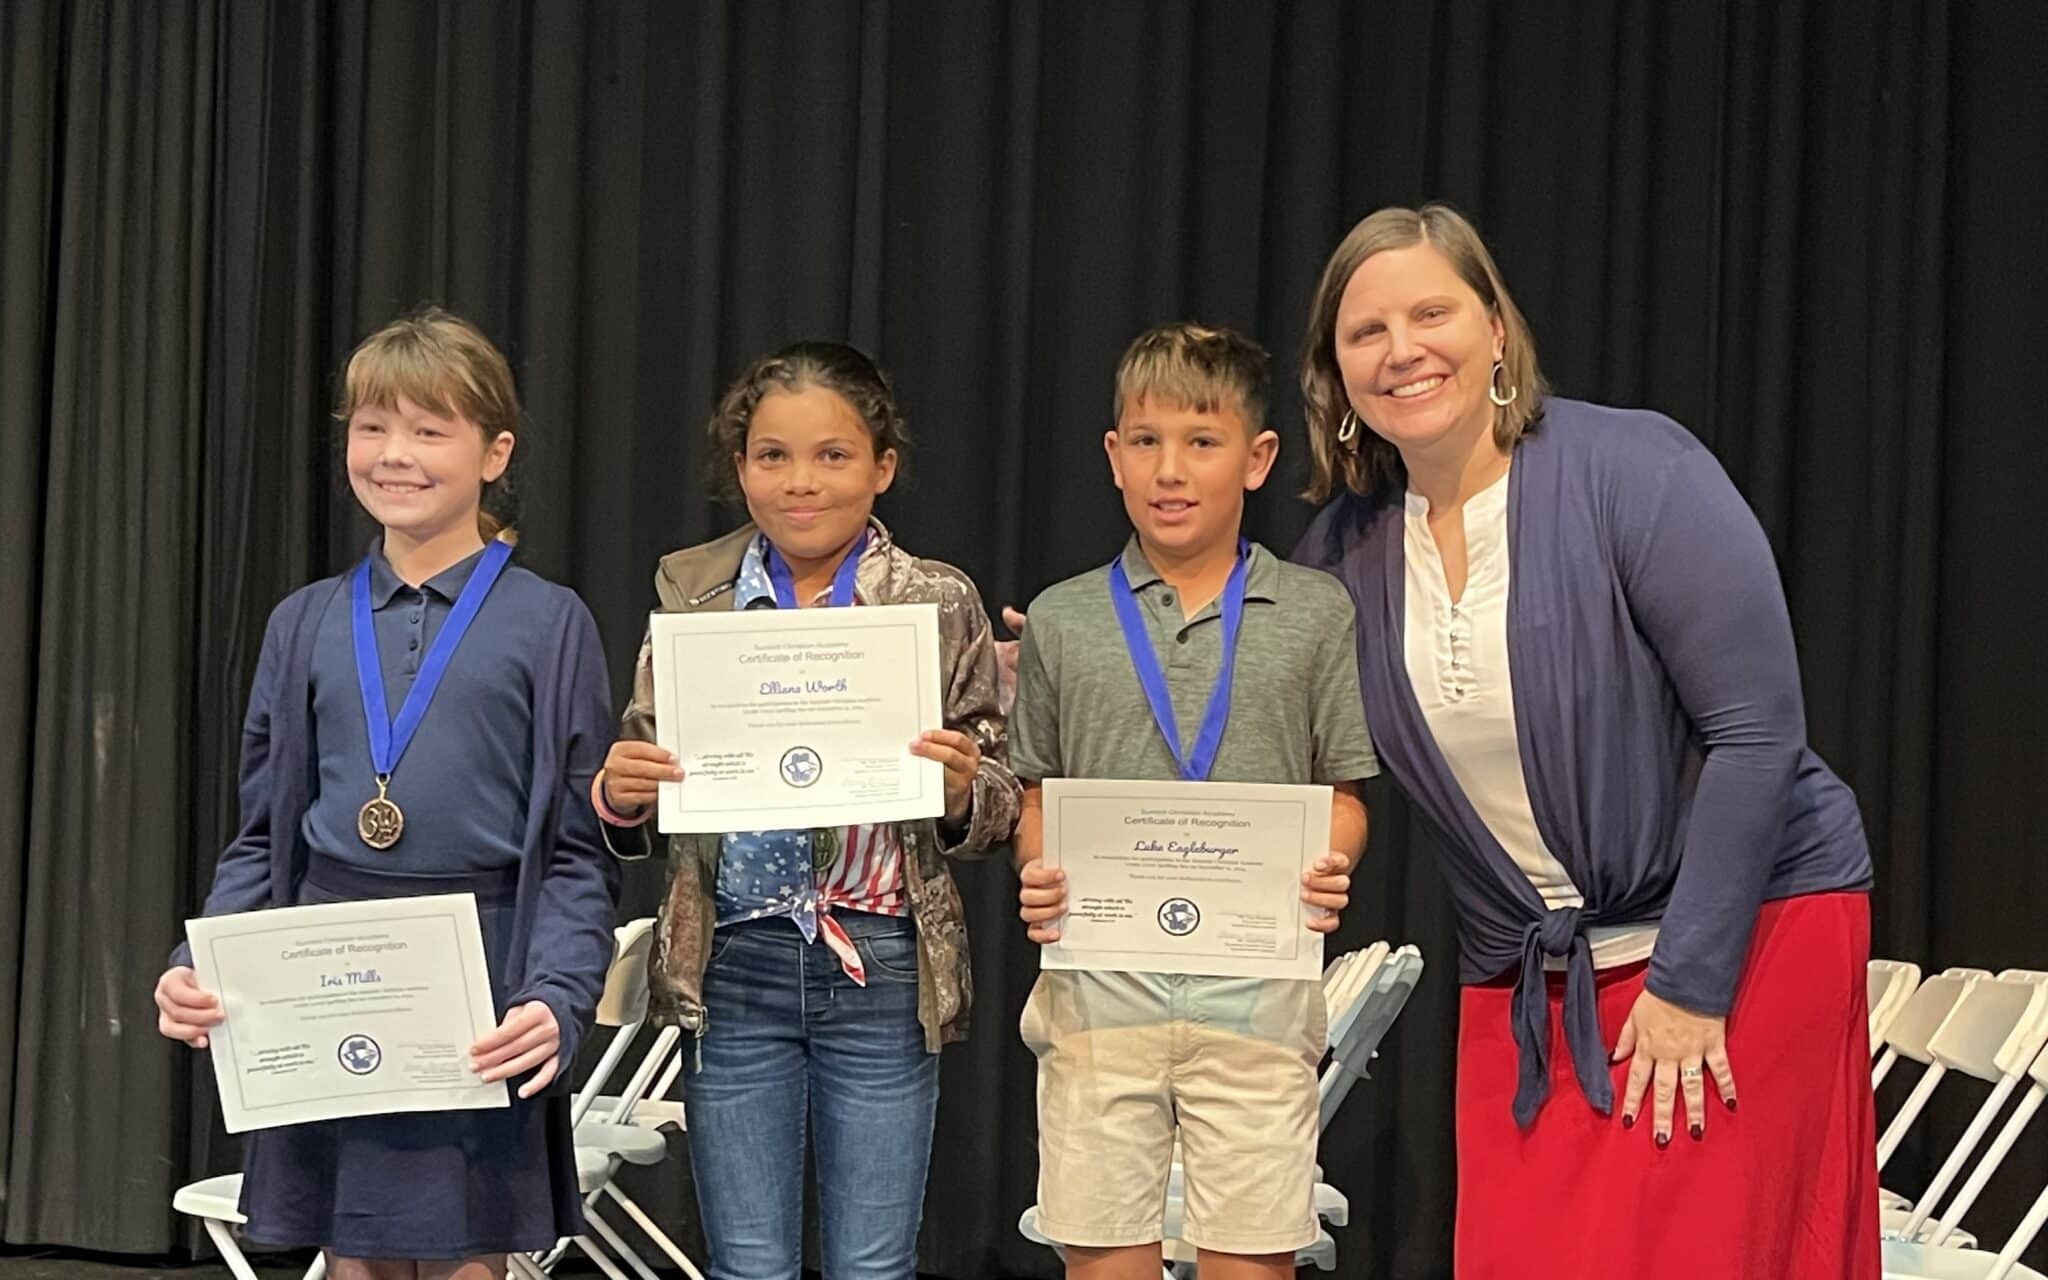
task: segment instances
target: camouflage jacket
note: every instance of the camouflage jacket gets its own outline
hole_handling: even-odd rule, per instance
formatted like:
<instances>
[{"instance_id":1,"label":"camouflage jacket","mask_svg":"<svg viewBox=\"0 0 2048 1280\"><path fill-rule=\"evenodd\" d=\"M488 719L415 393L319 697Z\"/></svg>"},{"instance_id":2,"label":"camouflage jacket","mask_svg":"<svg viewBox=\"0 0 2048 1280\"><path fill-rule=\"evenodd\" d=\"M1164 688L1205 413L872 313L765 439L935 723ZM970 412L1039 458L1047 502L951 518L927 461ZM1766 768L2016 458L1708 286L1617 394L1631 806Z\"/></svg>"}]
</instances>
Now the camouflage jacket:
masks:
<instances>
[{"instance_id":1,"label":"camouflage jacket","mask_svg":"<svg viewBox=\"0 0 2048 1280\"><path fill-rule=\"evenodd\" d=\"M997 667L991 626L973 582L951 565L916 557L895 546L886 529L875 520L870 544L857 569L858 598L876 604L933 603L938 604L945 726L974 735L982 754L966 832L953 844L936 819L899 824L908 892L919 941L919 1017L929 1052L966 1036L973 988L962 901L945 859L982 857L1014 833L1021 790L1007 763L1006 724L997 696ZM659 1021L700 1033L707 1022L701 985L715 926L714 888L721 840L716 834L669 836L669 885L659 919L650 978L652 1015ZM659 563L655 586L664 612L727 611L746 550L758 531L750 524L718 540L670 554ZM633 696L622 717L623 738L655 740L651 645L644 640L636 667ZM653 846L649 828L606 828L607 843L620 858L647 857Z\"/></svg>"}]
</instances>

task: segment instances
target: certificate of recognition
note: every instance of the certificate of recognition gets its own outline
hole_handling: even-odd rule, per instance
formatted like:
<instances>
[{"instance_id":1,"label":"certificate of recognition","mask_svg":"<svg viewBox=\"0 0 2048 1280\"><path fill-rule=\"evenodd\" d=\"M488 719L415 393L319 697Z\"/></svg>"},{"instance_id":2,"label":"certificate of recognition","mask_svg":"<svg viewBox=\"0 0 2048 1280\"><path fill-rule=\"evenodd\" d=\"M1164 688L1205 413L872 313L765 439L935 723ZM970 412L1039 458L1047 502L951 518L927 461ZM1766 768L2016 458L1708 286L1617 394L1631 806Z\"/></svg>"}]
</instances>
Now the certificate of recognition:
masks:
<instances>
[{"instance_id":1,"label":"certificate of recognition","mask_svg":"<svg viewBox=\"0 0 2048 1280\"><path fill-rule=\"evenodd\" d=\"M1301 877L1329 848L1332 789L1326 786L1048 779L1043 787L1043 858L1067 872L1068 906L1059 942L1041 947L1042 967L1049 970L1112 970L1285 979L1317 979L1322 970L1322 936L1306 928L1311 908L1301 901Z\"/></svg>"},{"instance_id":2,"label":"certificate of recognition","mask_svg":"<svg viewBox=\"0 0 2048 1280\"><path fill-rule=\"evenodd\" d=\"M222 1000L225 1019L209 1036L226 1128L232 1133L311 1121L390 1113L507 1107L507 1082L485 1083L469 1071L469 1046L497 1025L474 897L466 893L283 908L187 921L197 981Z\"/></svg>"},{"instance_id":3,"label":"certificate of recognition","mask_svg":"<svg viewBox=\"0 0 2048 1280\"><path fill-rule=\"evenodd\" d=\"M786 609L652 615L651 624L657 742L680 761L686 779L660 786L658 825L662 832L720 833L729 831L827 827L939 817L945 812L943 767L908 750L920 733L943 727L937 604L822 609Z\"/></svg>"}]
</instances>

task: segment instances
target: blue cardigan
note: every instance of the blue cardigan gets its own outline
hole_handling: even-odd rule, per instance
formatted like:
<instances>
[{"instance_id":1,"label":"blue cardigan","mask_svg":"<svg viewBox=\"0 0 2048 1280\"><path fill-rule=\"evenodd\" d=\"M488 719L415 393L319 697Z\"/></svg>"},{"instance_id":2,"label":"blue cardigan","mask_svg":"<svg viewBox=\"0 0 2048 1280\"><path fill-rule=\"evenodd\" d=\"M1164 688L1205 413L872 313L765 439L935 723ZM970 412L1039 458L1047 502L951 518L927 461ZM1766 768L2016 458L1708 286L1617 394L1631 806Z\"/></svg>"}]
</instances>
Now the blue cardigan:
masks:
<instances>
[{"instance_id":1,"label":"blue cardigan","mask_svg":"<svg viewBox=\"0 0 2048 1280\"><path fill-rule=\"evenodd\" d=\"M578 597L566 588L524 574L543 602L531 620L540 646L532 712L531 772L511 936L508 1006L538 999L552 1010L560 1027L559 1074L551 1091L565 1089L581 1039L591 1024L613 950L612 925L620 873L602 843L588 789L613 734L605 660L593 618ZM275 607L268 622L245 718L240 765L241 828L220 857L203 915L211 916L295 904L310 854L302 828L317 770L310 721L313 655L323 613L349 589L345 574L303 586ZM179 946L172 963L190 964L189 946ZM522 570L509 567L500 591Z\"/></svg>"},{"instance_id":2,"label":"blue cardigan","mask_svg":"<svg viewBox=\"0 0 2048 1280\"><path fill-rule=\"evenodd\" d=\"M1438 841L1459 913L1462 981L1484 981L1519 966L1513 1009L1519 1063L1516 1120L1529 1125L1548 1094L1549 1023L1543 973L1545 956L1567 957L1564 1029L1581 1089L1602 1113L1613 1105L1585 927L1658 921L1660 928L1646 984L1659 997L1700 1013L1725 1014L1732 1006L1757 913L1763 900L1871 887L1871 864L1855 797L1807 746L1793 634L1771 549L1755 517L1714 457L1689 433L1662 415L1553 398L1517 448L1509 480L1508 532L1512 571L1507 629L1519 747L1538 830L1586 898L1583 908L1549 910L1467 801L1425 724L1405 668L1403 494L1343 495L1317 515L1294 558L1336 572L1355 597L1362 696L1379 757Z\"/></svg>"}]
</instances>

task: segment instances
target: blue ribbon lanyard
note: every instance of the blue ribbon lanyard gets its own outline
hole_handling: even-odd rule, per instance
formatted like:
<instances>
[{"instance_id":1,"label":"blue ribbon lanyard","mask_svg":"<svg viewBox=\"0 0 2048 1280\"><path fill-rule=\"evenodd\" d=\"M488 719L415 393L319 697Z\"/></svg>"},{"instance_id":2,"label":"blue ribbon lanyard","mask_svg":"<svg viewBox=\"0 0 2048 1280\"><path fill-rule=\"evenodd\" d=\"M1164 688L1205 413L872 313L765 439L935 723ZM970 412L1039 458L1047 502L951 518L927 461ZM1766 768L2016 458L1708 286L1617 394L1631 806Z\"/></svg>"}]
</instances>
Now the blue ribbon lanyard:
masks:
<instances>
[{"instance_id":1,"label":"blue ribbon lanyard","mask_svg":"<svg viewBox=\"0 0 2048 1280\"><path fill-rule=\"evenodd\" d=\"M817 895L814 882L828 870L839 851L839 837L836 828L819 828L810 832L814 884L792 908L792 913L807 942L815 942L817 933ZM871 530L865 529L846 554L835 572L828 602L829 607L846 607L855 604L856 584L859 562L869 541ZM766 569L777 607L781 609L794 609L802 607L796 597L794 575L786 560L770 540L767 547Z\"/></svg>"},{"instance_id":2,"label":"blue ribbon lanyard","mask_svg":"<svg viewBox=\"0 0 2048 1280\"><path fill-rule=\"evenodd\" d=\"M846 607L855 603L855 588L858 565L869 539L869 531L864 529L860 537L848 551L834 575L829 601L830 607ZM766 558L766 569L778 608L794 609L802 606L796 598L793 574L786 560L770 540Z\"/></svg>"},{"instance_id":3,"label":"blue ribbon lanyard","mask_svg":"<svg viewBox=\"0 0 2048 1280\"><path fill-rule=\"evenodd\" d=\"M410 743L444 677L453 654L510 557L513 548L506 542L493 540L464 587L428 653L394 722L388 715L382 671L369 601L371 573L369 558L360 563L352 585L353 634L356 665L368 729L373 766L380 781L387 780Z\"/></svg>"},{"instance_id":4,"label":"blue ribbon lanyard","mask_svg":"<svg viewBox=\"0 0 2048 1280\"><path fill-rule=\"evenodd\" d=\"M1112 563L1110 574L1112 598L1129 656L1158 726L1171 751L1184 781L1207 781L1229 717L1236 655L1248 580L1249 542L1240 538L1237 558L1221 598L1222 652L1216 681L1208 700L1193 750L1184 755L1178 724L1162 668L1147 631L1121 558Z\"/></svg>"}]
</instances>

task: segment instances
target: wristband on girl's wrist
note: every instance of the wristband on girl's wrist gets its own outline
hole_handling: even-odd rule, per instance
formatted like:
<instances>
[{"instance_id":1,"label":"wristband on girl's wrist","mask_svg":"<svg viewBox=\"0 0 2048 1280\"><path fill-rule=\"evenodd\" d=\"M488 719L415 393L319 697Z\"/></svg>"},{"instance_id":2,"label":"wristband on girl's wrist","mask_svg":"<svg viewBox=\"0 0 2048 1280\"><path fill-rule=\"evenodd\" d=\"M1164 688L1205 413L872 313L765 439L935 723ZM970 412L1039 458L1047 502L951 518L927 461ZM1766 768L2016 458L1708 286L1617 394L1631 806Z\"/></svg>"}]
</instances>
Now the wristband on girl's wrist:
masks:
<instances>
[{"instance_id":1,"label":"wristband on girl's wrist","mask_svg":"<svg viewBox=\"0 0 2048 1280\"><path fill-rule=\"evenodd\" d=\"M643 807L634 815L620 815L607 801L604 784L606 773L605 769L600 769L594 778L591 791L591 801L596 812L602 821L609 825L624 828L636 827L644 823L651 814L651 807Z\"/></svg>"}]
</instances>

